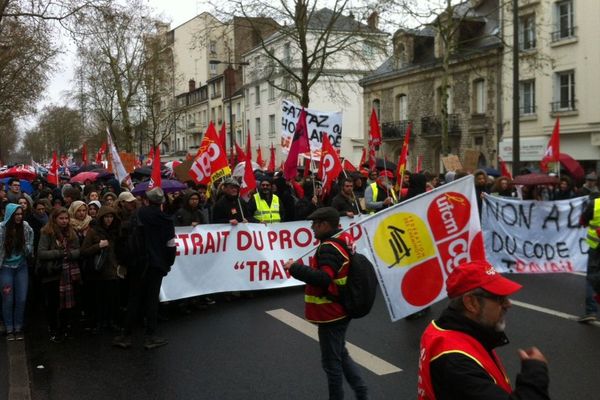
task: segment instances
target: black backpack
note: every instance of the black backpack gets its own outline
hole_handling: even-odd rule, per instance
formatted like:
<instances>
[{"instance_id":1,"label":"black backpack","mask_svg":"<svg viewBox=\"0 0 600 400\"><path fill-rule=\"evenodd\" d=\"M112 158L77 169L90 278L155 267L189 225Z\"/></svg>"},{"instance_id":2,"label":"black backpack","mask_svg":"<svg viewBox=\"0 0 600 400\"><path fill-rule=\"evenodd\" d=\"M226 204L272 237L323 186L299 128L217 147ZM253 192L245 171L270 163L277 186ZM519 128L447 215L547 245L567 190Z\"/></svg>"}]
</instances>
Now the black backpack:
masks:
<instances>
[{"instance_id":1,"label":"black backpack","mask_svg":"<svg viewBox=\"0 0 600 400\"><path fill-rule=\"evenodd\" d=\"M362 254L357 252L352 253L345 241L338 238L330 238L326 241L334 242L342 246L345 251L349 255L350 261L346 284L340 287L340 302L350 318L360 318L365 316L370 312L375 300L378 282L374 267L370 260Z\"/></svg>"}]
</instances>

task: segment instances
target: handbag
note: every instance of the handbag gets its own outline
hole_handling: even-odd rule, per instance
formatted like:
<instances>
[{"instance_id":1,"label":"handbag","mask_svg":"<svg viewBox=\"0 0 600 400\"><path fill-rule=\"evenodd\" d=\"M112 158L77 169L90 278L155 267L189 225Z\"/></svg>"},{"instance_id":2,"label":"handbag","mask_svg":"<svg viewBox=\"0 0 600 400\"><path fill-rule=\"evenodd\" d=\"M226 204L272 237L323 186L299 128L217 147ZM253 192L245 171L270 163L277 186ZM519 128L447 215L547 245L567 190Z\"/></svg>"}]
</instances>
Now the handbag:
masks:
<instances>
[{"instance_id":1,"label":"handbag","mask_svg":"<svg viewBox=\"0 0 600 400\"><path fill-rule=\"evenodd\" d=\"M98 272L102 270L106 262L108 256L108 252L106 248L102 248L100 252L95 255L94 256L93 260L92 265L94 271Z\"/></svg>"}]
</instances>

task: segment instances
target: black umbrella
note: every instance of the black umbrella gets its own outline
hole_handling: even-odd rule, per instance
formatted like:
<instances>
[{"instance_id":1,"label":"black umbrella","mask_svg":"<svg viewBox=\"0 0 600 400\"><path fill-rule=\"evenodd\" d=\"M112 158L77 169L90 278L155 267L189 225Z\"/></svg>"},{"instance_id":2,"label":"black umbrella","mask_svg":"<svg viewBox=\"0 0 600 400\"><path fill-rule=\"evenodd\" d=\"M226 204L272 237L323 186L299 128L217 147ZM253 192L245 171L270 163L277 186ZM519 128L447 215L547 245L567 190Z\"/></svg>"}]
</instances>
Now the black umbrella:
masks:
<instances>
[{"instance_id":1,"label":"black umbrella","mask_svg":"<svg viewBox=\"0 0 600 400\"><path fill-rule=\"evenodd\" d=\"M397 170L397 164L389 161L390 160L385 160L381 158L377 158L376 161L376 168L379 170L383 170L385 169L394 172Z\"/></svg>"}]
</instances>

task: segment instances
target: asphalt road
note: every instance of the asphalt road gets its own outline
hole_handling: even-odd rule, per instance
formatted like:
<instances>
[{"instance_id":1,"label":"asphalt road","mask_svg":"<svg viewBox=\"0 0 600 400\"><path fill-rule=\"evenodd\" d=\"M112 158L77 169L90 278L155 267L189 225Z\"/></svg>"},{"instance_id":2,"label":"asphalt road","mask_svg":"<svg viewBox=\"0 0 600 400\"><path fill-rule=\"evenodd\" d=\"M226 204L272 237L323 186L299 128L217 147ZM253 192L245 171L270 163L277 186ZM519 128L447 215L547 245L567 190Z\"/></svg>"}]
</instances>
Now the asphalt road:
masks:
<instances>
[{"instance_id":1,"label":"asphalt road","mask_svg":"<svg viewBox=\"0 0 600 400\"><path fill-rule=\"evenodd\" d=\"M196 311L189 315L173 313L168 321L160 323L159 331L171 341L168 346L150 351L143 350L140 336L135 346L127 351L110 347L111 334L93 335L83 333L61 344L49 343L41 321L36 321L26 339L32 394L34 400L51 399L145 399L326 399L327 393L325 376L321 369L317 341L266 313L271 310L282 309L299 317L303 315L302 288L259 292L254 298L245 298L230 302L219 302L205 311ZM584 276L562 275L520 275L511 277L524 285L524 289L514 297L515 301L549 309L540 311L514 305L509 312L507 330L511 343L498 350L513 382L519 369L516 349L537 345L550 361L552 399L600 399L600 345L600 325L582 325L563 317L550 314L551 310L577 316L583 311ZM403 371L380 376L363 367L363 372L373 399L415 399L418 346L421 333L430 319L438 315L445 302L435 305L427 317L414 321L390 322L382 297L378 296L374 310L368 317L351 322L347 341L399 368ZM4 358L0 363L1 369L6 366ZM1 343L0 352L7 346Z\"/></svg>"}]
</instances>

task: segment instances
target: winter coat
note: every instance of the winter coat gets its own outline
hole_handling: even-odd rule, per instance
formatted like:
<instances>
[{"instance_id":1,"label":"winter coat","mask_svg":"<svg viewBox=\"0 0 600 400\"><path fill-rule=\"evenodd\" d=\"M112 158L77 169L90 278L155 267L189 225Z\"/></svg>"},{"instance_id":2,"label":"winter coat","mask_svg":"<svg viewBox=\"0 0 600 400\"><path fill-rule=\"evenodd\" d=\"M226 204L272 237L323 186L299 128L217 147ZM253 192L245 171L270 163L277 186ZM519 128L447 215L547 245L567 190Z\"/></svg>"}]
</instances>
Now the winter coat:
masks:
<instances>
[{"instance_id":1,"label":"winter coat","mask_svg":"<svg viewBox=\"0 0 600 400\"><path fill-rule=\"evenodd\" d=\"M8 203L5 210L4 220L0 224L0 268L3 263L6 256L5 252L5 248L4 244L6 232L6 226L10 219L13 215L17 208L20 208L20 206L13 203ZM25 241L24 245L24 256L27 257L31 256L33 254L33 250L34 234L33 230L26 221L23 221L24 237Z\"/></svg>"},{"instance_id":2,"label":"winter coat","mask_svg":"<svg viewBox=\"0 0 600 400\"><path fill-rule=\"evenodd\" d=\"M191 226L193 221L199 224L204 224L208 223L204 215L203 210L199 207L193 210L189 205L189 200L192 195L200 196L197 191L189 191L184 195L183 199L183 203L181 207L175 212L174 217L174 222L175 226Z\"/></svg>"},{"instance_id":3,"label":"winter coat","mask_svg":"<svg viewBox=\"0 0 600 400\"><path fill-rule=\"evenodd\" d=\"M86 259L83 264L86 271L85 276L87 280L113 280L118 278L117 273L117 269L118 265L115 254L115 244L119 237L119 224L116 210L111 207L104 206L99 210L97 222L88 232L80 249L81 257ZM102 268L98 271L94 270L93 266L94 258L102 251L109 251ZM116 216L109 230L105 228L102 223L102 217L111 213ZM102 240L109 240L109 246L101 249L98 243Z\"/></svg>"},{"instance_id":4,"label":"winter coat","mask_svg":"<svg viewBox=\"0 0 600 400\"><path fill-rule=\"evenodd\" d=\"M157 268L164 276L170 271L175 259L176 248L168 246L170 240L175 238L175 230L172 218L162 211L158 205L151 205L143 207L138 210L137 217L139 222L142 226L145 240L146 254L149 268Z\"/></svg>"},{"instance_id":5,"label":"winter coat","mask_svg":"<svg viewBox=\"0 0 600 400\"><path fill-rule=\"evenodd\" d=\"M60 279L63 261L65 257L69 260L78 260L80 255L79 242L75 234L69 241L69 247L70 251L66 254L62 245L53 234L48 234L41 232L37 253L38 263L36 267L36 271L41 278L42 282L57 281Z\"/></svg>"}]
</instances>

